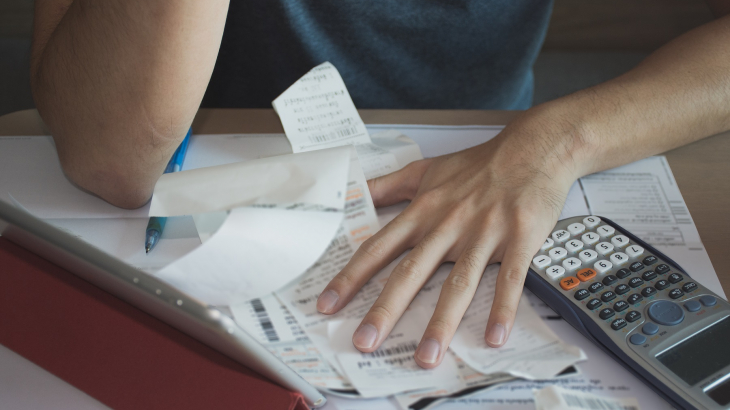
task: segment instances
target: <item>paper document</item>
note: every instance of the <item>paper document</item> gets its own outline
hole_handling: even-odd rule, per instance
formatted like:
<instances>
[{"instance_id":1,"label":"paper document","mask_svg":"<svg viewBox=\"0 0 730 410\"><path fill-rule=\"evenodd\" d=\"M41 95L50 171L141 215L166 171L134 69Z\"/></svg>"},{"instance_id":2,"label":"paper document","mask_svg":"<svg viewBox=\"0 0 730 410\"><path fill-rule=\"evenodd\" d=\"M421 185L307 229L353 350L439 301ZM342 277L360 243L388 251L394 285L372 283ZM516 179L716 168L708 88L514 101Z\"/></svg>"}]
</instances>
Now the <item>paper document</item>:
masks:
<instances>
[{"instance_id":1,"label":"paper document","mask_svg":"<svg viewBox=\"0 0 730 410\"><path fill-rule=\"evenodd\" d=\"M378 349L370 353L362 353L352 345L352 336L361 322L361 318L352 318L328 322L328 338L340 365L350 381L362 397L383 397L403 392L428 388L451 387L459 384L458 368L452 354L445 355L441 365L433 369L424 369L417 365L413 356L428 322L420 320L426 314L407 310L386 339Z\"/></svg>"},{"instance_id":2,"label":"paper document","mask_svg":"<svg viewBox=\"0 0 730 410\"><path fill-rule=\"evenodd\" d=\"M587 393L566 390L557 386L550 386L539 390L534 391L535 405L535 410L593 410L597 409L604 410L639 410L639 405L635 398L614 398L602 397Z\"/></svg>"},{"instance_id":3,"label":"paper document","mask_svg":"<svg viewBox=\"0 0 730 410\"><path fill-rule=\"evenodd\" d=\"M368 132L355 107L344 83L336 68L328 61L314 68L298 80L283 93L273 101L272 105L279 116L286 134L292 145L293 152L295 153L349 144L355 145L371 142Z\"/></svg>"}]
</instances>

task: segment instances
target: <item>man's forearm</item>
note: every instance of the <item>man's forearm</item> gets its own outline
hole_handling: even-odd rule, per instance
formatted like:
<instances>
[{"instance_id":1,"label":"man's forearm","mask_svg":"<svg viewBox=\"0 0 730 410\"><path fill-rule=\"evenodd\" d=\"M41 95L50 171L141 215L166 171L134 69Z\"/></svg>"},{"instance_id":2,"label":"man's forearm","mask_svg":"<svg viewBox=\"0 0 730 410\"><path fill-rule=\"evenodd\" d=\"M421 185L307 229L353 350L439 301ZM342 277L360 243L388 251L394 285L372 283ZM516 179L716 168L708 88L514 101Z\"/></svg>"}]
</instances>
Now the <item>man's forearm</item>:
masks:
<instances>
[{"instance_id":1,"label":"man's forearm","mask_svg":"<svg viewBox=\"0 0 730 410\"><path fill-rule=\"evenodd\" d=\"M705 137L730 129L730 25L730 16L725 16L685 34L662 47L631 71L613 80L533 108L525 114L526 123L532 123L531 131L538 134L540 125L551 130L563 130L563 139L554 137L563 152L550 153L571 169L576 177L611 168L672 149Z\"/></svg>"},{"instance_id":2,"label":"man's forearm","mask_svg":"<svg viewBox=\"0 0 730 410\"><path fill-rule=\"evenodd\" d=\"M47 40L35 38L31 66L31 81L37 107L53 134L64 170L72 180L114 204L125 207L136 207L145 203L171 155L184 136L200 104L214 66L222 35L228 6L228 0L204 1L183 1L133 0L100 2L81 0L74 0L52 33L35 32L36 36L47 35Z\"/></svg>"}]
</instances>

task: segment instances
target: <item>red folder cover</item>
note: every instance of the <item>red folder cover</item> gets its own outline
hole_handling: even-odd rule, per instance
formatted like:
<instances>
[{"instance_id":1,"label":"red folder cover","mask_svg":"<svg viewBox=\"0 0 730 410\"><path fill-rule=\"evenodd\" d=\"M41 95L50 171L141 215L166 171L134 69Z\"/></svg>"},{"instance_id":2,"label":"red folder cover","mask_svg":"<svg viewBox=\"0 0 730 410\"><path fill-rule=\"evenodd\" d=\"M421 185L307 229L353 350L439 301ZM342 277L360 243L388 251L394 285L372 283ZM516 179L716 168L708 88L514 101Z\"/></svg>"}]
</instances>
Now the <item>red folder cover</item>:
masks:
<instances>
[{"instance_id":1,"label":"red folder cover","mask_svg":"<svg viewBox=\"0 0 730 410\"><path fill-rule=\"evenodd\" d=\"M176 329L53 264L5 239L0 238L0 343L114 409L271 409L304 410L308 408L300 394L294 393L259 377L249 369Z\"/></svg>"}]
</instances>

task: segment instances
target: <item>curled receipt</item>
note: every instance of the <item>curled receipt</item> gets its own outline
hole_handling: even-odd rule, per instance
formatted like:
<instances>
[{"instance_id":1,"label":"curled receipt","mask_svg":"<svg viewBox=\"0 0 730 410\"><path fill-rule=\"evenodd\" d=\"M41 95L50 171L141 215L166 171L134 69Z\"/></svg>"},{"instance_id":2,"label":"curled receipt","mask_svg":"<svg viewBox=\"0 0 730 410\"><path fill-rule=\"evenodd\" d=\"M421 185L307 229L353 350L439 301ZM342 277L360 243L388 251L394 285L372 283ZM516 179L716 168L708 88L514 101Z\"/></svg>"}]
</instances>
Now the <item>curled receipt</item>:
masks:
<instances>
[{"instance_id":1,"label":"curled receipt","mask_svg":"<svg viewBox=\"0 0 730 410\"><path fill-rule=\"evenodd\" d=\"M351 158L356 157L351 146L293 155L285 155L164 175L156 187L152 201L151 216L193 215L196 221L217 220L222 211L228 211L228 217L220 218L221 226L204 244L160 271L158 277L211 305L230 305L268 294L285 285L304 272L323 254L342 224L351 168Z\"/></svg>"}]
</instances>

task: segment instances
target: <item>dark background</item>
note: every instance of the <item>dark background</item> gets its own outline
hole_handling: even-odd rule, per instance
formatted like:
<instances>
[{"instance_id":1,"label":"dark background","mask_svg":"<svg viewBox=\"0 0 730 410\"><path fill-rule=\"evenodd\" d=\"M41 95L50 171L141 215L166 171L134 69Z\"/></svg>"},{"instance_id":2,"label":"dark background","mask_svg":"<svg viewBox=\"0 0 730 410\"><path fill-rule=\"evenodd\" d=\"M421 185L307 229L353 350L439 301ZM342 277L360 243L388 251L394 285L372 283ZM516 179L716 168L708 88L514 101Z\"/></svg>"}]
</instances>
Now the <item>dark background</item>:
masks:
<instances>
[{"instance_id":1,"label":"dark background","mask_svg":"<svg viewBox=\"0 0 730 410\"><path fill-rule=\"evenodd\" d=\"M677 36L712 19L710 11L702 0L609 0L601 2L581 0L556 0L546 41L535 66L535 94L534 103L540 103L601 82L617 76L633 67L652 51ZM15 111L34 107L30 92L28 62L32 22L33 0L0 0L0 115Z\"/></svg>"}]
</instances>

